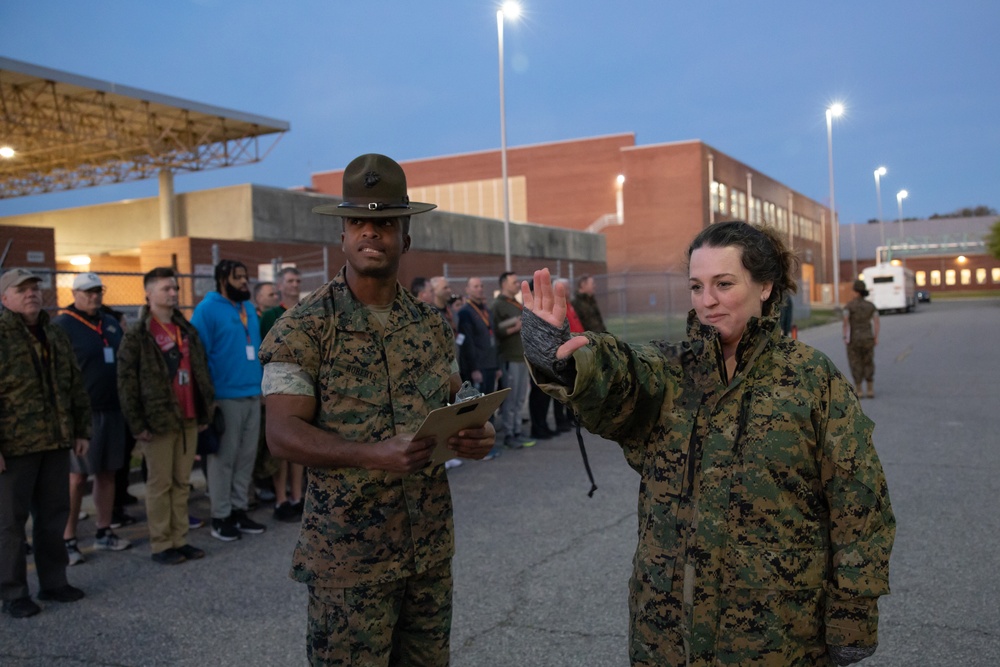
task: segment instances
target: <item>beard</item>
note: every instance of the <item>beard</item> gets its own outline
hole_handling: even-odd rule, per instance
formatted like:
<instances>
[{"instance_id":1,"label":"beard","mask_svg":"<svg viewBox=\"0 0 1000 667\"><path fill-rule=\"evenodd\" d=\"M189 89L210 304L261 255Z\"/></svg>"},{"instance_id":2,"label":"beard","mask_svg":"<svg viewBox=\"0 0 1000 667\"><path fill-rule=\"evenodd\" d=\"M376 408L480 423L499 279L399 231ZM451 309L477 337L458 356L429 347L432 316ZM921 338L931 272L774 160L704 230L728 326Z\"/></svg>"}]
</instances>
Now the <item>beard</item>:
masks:
<instances>
[{"instance_id":1,"label":"beard","mask_svg":"<svg viewBox=\"0 0 1000 667\"><path fill-rule=\"evenodd\" d=\"M231 285L230 283L226 282L225 285L226 297L230 300L238 303L248 301L251 296L251 292L248 290L241 290Z\"/></svg>"}]
</instances>

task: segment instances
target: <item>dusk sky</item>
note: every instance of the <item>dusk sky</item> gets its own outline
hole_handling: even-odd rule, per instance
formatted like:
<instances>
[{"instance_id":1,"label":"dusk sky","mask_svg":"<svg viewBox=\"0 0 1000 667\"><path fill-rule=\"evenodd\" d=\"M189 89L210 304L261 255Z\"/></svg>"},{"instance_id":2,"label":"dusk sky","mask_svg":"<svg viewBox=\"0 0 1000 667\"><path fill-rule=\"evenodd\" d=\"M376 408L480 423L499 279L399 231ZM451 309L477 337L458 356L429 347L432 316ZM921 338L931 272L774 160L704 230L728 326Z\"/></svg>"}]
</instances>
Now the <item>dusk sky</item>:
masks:
<instances>
[{"instance_id":1,"label":"dusk sky","mask_svg":"<svg viewBox=\"0 0 1000 667\"><path fill-rule=\"evenodd\" d=\"M822 203L829 203L825 108L840 100L847 111L833 126L836 200L842 223L864 222L877 216L873 171L882 164L889 170L881 180L884 218L897 218L896 191L907 188L904 217L923 217L977 204L1000 208L1000 6L997 0L789 2L524 0L522 18L505 26L507 129L509 147L634 131L638 145L699 139ZM261 164L176 176L178 193L246 182L279 187L308 186L311 173L342 168L359 153L380 152L401 160L495 149L500 147L496 7L490 0L365 1L177 0L173 2L8 0L0 2L0 56L93 78L289 122L292 127ZM157 195L156 179L143 182L0 200L0 216Z\"/></svg>"}]
</instances>

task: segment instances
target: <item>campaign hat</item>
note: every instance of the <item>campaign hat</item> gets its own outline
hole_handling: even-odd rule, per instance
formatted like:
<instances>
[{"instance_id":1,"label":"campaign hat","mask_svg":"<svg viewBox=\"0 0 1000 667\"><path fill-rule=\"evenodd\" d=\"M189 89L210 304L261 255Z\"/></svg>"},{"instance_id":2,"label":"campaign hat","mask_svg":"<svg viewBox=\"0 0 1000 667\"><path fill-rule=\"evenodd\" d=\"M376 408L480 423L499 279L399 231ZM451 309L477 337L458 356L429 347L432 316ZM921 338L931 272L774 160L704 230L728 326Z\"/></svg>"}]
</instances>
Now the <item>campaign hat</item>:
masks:
<instances>
[{"instance_id":1,"label":"campaign hat","mask_svg":"<svg viewBox=\"0 0 1000 667\"><path fill-rule=\"evenodd\" d=\"M408 216L426 212L436 208L435 204L410 201L407 191L405 174L401 166L389 157L378 154L364 154L352 160L346 168L343 176L342 203L325 205L313 208L313 212L324 215L333 215L348 218L384 218Z\"/></svg>"}]
</instances>

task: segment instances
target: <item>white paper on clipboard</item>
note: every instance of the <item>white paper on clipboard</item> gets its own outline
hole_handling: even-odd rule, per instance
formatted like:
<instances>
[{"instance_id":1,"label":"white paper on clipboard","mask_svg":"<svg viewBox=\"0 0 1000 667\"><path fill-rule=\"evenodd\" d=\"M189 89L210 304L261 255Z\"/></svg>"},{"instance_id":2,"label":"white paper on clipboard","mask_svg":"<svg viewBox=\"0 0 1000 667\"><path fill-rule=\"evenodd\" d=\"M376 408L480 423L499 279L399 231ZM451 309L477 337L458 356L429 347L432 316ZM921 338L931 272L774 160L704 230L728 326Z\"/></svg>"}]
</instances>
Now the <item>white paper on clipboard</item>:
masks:
<instances>
[{"instance_id":1,"label":"white paper on clipboard","mask_svg":"<svg viewBox=\"0 0 1000 667\"><path fill-rule=\"evenodd\" d=\"M437 441L427 468L439 465L454 457L454 452L448 446L448 440L462 430L482 426L490 418L510 392L511 388L505 388L495 392L433 410L426 417L413 438L415 440L433 436ZM402 478L406 474L391 472L386 476L387 482Z\"/></svg>"}]
</instances>

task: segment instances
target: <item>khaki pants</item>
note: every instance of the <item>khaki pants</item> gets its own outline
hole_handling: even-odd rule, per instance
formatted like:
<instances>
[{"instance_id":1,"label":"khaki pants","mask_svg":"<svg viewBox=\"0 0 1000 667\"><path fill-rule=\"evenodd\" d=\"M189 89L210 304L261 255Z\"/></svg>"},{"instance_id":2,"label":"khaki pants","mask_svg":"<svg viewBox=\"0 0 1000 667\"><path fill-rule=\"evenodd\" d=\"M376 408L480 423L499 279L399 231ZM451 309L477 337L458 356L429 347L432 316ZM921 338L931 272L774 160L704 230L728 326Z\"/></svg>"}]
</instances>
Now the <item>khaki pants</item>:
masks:
<instances>
[{"instance_id":1,"label":"khaki pants","mask_svg":"<svg viewBox=\"0 0 1000 667\"><path fill-rule=\"evenodd\" d=\"M152 440L138 443L145 458L148 471L146 486L146 499L147 522L149 527L151 550L154 554L173 548L184 546L189 528L188 503L190 487L190 477L197 446L197 425L195 420L187 420L182 430L162 435L154 435Z\"/></svg>"},{"instance_id":2,"label":"khaki pants","mask_svg":"<svg viewBox=\"0 0 1000 667\"><path fill-rule=\"evenodd\" d=\"M419 575L378 585L361 585L349 588L309 587L307 654L312 667L329 667L335 665L377 667L401 666L424 667L445 667L449 664L453 585L450 560Z\"/></svg>"}]
</instances>

